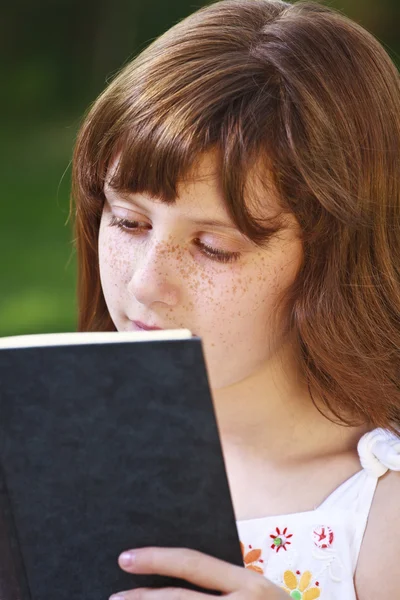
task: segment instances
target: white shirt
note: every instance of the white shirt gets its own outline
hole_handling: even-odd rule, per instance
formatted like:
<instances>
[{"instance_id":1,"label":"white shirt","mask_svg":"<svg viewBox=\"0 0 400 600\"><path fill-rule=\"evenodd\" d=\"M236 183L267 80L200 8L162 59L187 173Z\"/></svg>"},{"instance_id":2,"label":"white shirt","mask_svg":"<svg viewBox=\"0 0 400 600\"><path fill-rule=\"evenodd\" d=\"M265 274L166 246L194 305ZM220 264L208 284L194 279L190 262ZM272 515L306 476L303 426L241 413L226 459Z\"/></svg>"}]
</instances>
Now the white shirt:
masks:
<instances>
[{"instance_id":1,"label":"white shirt","mask_svg":"<svg viewBox=\"0 0 400 600\"><path fill-rule=\"evenodd\" d=\"M357 446L362 469L343 483L316 509L304 512L239 521L237 527L246 567L262 573L275 584L284 587L293 600L356 600L354 576L360 549L378 479L389 469L400 471L400 438L383 429L375 429L362 436Z\"/></svg>"}]
</instances>

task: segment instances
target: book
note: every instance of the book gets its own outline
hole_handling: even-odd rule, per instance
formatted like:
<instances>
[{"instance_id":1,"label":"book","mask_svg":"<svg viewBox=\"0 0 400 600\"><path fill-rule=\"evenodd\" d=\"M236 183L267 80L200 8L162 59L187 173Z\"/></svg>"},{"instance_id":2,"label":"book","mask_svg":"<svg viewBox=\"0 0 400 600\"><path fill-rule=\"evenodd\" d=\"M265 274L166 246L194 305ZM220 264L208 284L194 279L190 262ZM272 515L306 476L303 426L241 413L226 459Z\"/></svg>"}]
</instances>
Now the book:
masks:
<instances>
[{"instance_id":1,"label":"book","mask_svg":"<svg viewBox=\"0 0 400 600\"><path fill-rule=\"evenodd\" d=\"M192 548L240 566L243 562L201 340L186 330L44 334L0 338L0 596L2 600L61 600L107 600L111 594L139 587L183 587L198 590L196 586L182 580L156 575L132 575L121 570L116 560L122 551L147 546L179 547Z\"/></svg>"}]
</instances>

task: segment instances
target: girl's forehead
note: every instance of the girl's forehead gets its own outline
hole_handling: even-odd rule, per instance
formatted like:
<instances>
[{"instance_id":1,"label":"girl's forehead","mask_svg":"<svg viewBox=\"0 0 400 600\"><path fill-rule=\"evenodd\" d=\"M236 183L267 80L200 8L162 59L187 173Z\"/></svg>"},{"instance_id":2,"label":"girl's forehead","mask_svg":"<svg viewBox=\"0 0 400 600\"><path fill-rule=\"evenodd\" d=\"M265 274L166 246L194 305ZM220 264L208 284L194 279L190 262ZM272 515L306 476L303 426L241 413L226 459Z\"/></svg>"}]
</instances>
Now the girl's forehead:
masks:
<instances>
[{"instance_id":1,"label":"girl's forehead","mask_svg":"<svg viewBox=\"0 0 400 600\"><path fill-rule=\"evenodd\" d=\"M218 158L214 152L208 152L198 157L184 177L177 182L176 190L177 188L176 204L181 204L193 205L203 210L213 210L218 209L219 214L229 220L229 215L224 199L218 165ZM118 175L117 171L121 159L121 155L112 162L108 170L104 187L104 191L112 197L120 196L129 200L129 196L134 197L127 191L122 191L113 187L113 176ZM135 195L156 203L161 203L161 199L150 197L145 191L139 194L135 193Z\"/></svg>"},{"instance_id":2,"label":"girl's forehead","mask_svg":"<svg viewBox=\"0 0 400 600\"><path fill-rule=\"evenodd\" d=\"M221 177L221 168L220 153L214 149L210 149L195 158L190 168L177 183L177 201L195 196L198 203L200 196L203 200L203 205L210 201L214 205L218 205L226 213L226 204ZM252 214L261 218L276 216L283 212L272 182L272 177L260 156L248 170L243 201ZM113 188L113 177L118 174L118 168L122 158L122 152L110 164L107 173L104 187L106 192ZM116 188L116 193L122 192ZM157 201L157 197L151 199ZM145 191L142 195L146 197Z\"/></svg>"},{"instance_id":3,"label":"girl's forehead","mask_svg":"<svg viewBox=\"0 0 400 600\"><path fill-rule=\"evenodd\" d=\"M283 206L273 183L273 177L267 159L259 154L246 171L246 180L242 194L236 196L234 200L228 199L222 183L221 155L218 150L211 149L197 156L183 175L176 183L175 196L172 201L165 202L162 198L148 193L146 189L138 191L122 190L113 186L113 175L118 182L118 167L123 158L122 153L112 161L106 177L104 191L111 196L125 200L145 201L145 209L156 210L157 204L162 212L166 211L165 215L177 217L204 224L212 222L214 226L218 224L240 232L248 239L254 241L243 226L242 219L249 215L255 220L262 222L264 226L273 228L277 231L281 229L293 229L296 235L301 234L301 228L294 214Z\"/></svg>"}]
</instances>

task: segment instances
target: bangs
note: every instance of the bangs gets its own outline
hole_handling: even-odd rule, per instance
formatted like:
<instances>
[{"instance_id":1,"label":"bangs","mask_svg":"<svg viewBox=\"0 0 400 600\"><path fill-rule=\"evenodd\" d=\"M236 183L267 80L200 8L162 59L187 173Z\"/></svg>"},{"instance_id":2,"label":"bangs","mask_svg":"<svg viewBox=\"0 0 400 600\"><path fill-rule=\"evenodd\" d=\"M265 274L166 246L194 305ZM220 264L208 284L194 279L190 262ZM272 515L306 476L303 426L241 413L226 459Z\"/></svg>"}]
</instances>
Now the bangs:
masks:
<instances>
[{"instance_id":1,"label":"bangs","mask_svg":"<svg viewBox=\"0 0 400 600\"><path fill-rule=\"evenodd\" d=\"M111 165L115 161L116 166L108 185L120 193L146 194L152 199L171 204L178 199L178 185L193 178L198 160L205 152L213 152L219 188L229 214L239 231L258 245L262 245L283 227L281 216L286 210L280 203L276 173L282 170L278 155L284 129L282 121L278 116L281 94L279 77L273 72L267 76L259 61L241 51L216 54L214 43L208 57L196 47L192 56L183 39L172 48L168 45L162 57L152 47L152 60L146 61L146 51L129 67L131 74L125 69L103 94L93 108L90 120L91 135L87 151L86 171L83 180L86 195L104 199L103 187ZM156 41L162 45L163 37Z\"/></svg>"},{"instance_id":2,"label":"bangs","mask_svg":"<svg viewBox=\"0 0 400 600\"><path fill-rule=\"evenodd\" d=\"M228 117L220 126L219 132L211 123L206 129L200 123L194 135L183 126L179 133L166 123L155 128L155 135L151 124L139 132L133 126L117 141L112 153L116 166L107 184L121 194L144 194L154 200L173 205L179 197L178 186L191 181L198 180L197 166L202 155L211 152L215 161L213 172L217 178L217 184L229 214L239 231L256 243L262 245L269 240L270 236L280 230L280 221L277 215L269 218L258 216L267 214L268 205L276 204L270 200L277 197L271 186L271 169L267 168L268 156L263 148L247 145L244 135L245 128L245 119L239 114L234 122L232 117ZM254 135L249 131L249 141L254 142ZM271 199L266 197L267 191Z\"/></svg>"}]
</instances>

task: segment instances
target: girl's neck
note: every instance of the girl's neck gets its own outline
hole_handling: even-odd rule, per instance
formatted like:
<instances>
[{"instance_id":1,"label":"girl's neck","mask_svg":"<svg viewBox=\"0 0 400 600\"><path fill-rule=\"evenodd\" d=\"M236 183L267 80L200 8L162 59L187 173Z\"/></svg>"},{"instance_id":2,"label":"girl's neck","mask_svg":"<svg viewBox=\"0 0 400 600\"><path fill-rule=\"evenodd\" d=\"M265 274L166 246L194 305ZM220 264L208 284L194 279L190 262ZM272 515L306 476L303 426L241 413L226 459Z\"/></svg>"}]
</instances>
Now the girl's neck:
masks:
<instances>
[{"instance_id":1,"label":"girl's neck","mask_svg":"<svg viewBox=\"0 0 400 600\"><path fill-rule=\"evenodd\" d=\"M345 427L332 422L321 414L313 404L308 388L296 370L287 371L272 361L249 377L228 387L212 391L222 445L225 451L242 453L248 459L254 457L261 458L276 465L289 463L356 450L358 439L370 427Z\"/></svg>"}]
</instances>

